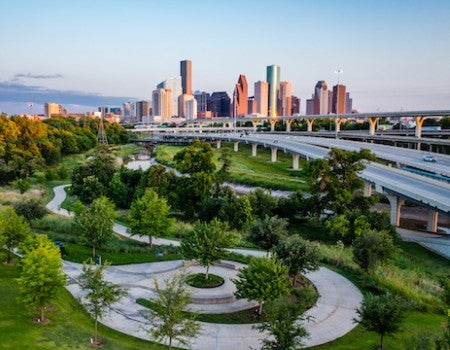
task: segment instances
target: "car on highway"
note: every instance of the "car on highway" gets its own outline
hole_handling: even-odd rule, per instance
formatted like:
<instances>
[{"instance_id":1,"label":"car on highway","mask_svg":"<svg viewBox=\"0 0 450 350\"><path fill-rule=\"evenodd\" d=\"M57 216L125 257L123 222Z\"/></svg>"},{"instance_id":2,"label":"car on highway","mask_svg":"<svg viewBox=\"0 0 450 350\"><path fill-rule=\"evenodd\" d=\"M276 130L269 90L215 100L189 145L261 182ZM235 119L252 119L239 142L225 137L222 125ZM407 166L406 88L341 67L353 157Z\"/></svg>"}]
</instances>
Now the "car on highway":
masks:
<instances>
[{"instance_id":1,"label":"car on highway","mask_svg":"<svg viewBox=\"0 0 450 350\"><path fill-rule=\"evenodd\" d=\"M436 162L436 160L432 155L426 154L428 155L424 155L422 159L424 160L422 161L429 162Z\"/></svg>"}]
</instances>

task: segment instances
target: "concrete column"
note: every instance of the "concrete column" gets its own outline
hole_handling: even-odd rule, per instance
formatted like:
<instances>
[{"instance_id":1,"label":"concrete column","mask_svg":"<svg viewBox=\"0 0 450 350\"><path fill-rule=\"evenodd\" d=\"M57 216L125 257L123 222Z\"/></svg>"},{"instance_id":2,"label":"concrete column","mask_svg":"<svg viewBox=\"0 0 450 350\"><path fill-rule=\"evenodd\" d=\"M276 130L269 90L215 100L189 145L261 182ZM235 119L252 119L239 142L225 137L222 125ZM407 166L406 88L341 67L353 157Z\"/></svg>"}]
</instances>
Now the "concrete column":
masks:
<instances>
[{"instance_id":1,"label":"concrete column","mask_svg":"<svg viewBox=\"0 0 450 350\"><path fill-rule=\"evenodd\" d=\"M417 138L421 138L422 127L423 123L426 118L424 116L418 117L420 116L416 116L415 119L416 124L415 133L415 137Z\"/></svg>"},{"instance_id":2,"label":"concrete column","mask_svg":"<svg viewBox=\"0 0 450 350\"><path fill-rule=\"evenodd\" d=\"M257 146L259 145L255 144L250 145L252 146L252 156L255 156L256 158L257 154Z\"/></svg>"},{"instance_id":3,"label":"concrete column","mask_svg":"<svg viewBox=\"0 0 450 350\"><path fill-rule=\"evenodd\" d=\"M391 225L399 226L400 222L400 219L401 207L404 203L404 200L399 197L395 195L387 195L388 201L389 199L391 209L390 210L390 221Z\"/></svg>"},{"instance_id":4,"label":"concrete column","mask_svg":"<svg viewBox=\"0 0 450 350\"><path fill-rule=\"evenodd\" d=\"M252 125L254 133L255 132L257 131L257 125L258 121L256 120L251 120Z\"/></svg>"},{"instance_id":5,"label":"concrete column","mask_svg":"<svg viewBox=\"0 0 450 350\"><path fill-rule=\"evenodd\" d=\"M421 144L419 141L417 144L417 148L415 149L420 150L421 148Z\"/></svg>"},{"instance_id":6,"label":"concrete column","mask_svg":"<svg viewBox=\"0 0 450 350\"><path fill-rule=\"evenodd\" d=\"M238 152L238 150L239 142L237 141L235 142L234 143L234 152Z\"/></svg>"},{"instance_id":7,"label":"concrete column","mask_svg":"<svg viewBox=\"0 0 450 350\"><path fill-rule=\"evenodd\" d=\"M299 170L299 155L297 154L292 154L292 166L293 170Z\"/></svg>"},{"instance_id":8,"label":"concrete column","mask_svg":"<svg viewBox=\"0 0 450 350\"><path fill-rule=\"evenodd\" d=\"M286 121L285 119L286 125L286 132L289 132L290 134L291 130L291 124L293 120L291 119L287 119Z\"/></svg>"},{"instance_id":9,"label":"concrete column","mask_svg":"<svg viewBox=\"0 0 450 350\"><path fill-rule=\"evenodd\" d=\"M427 231L436 232L437 232L438 228L438 212L433 210L429 210L429 214L427 224Z\"/></svg>"},{"instance_id":10,"label":"concrete column","mask_svg":"<svg viewBox=\"0 0 450 350\"><path fill-rule=\"evenodd\" d=\"M433 149L432 144L429 144L429 151L428 149L429 152L433 152Z\"/></svg>"},{"instance_id":11,"label":"concrete column","mask_svg":"<svg viewBox=\"0 0 450 350\"><path fill-rule=\"evenodd\" d=\"M306 118L307 126L307 132L310 132L310 134L313 130L313 124L315 120L314 118Z\"/></svg>"},{"instance_id":12,"label":"concrete column","mask_svg":"<svg viewBox=\"0 0 450 350\"><path fill-rule=\"evenodd\" d=\"M369 117L369 134L371 135L375 135L376 125L379 119L378 117Z\"/></svg>"},{"instance_id":13,"label":"concrete column","mask_svg":"<svg viewBox=\"0 0 450 350\"><path fill-rule=\"evenodd\" d=\"M271 126L271 132L274 132L275 130L276 119L270 119L269 122Z\"/></svg>"},{"instance_id":14,"label":"concrete column","mask_svg":"<svg viewBox=\"0 0 450 350\"><path fill-rule=\"evenodd\" d=\"M372 185L369 183L365 182L364 185L364 197L370 197L372 193Z\"/></svg>"},{"instance_id":15,"label":"concrete column","mask_svg":"<svg viewBox=\"0 0 450 350\"><path fill-rule=\"evenodd\" d=\"M335 117L334 120L335 118L335 132L340 132L340 126L343 121L345 120L342 118Z\"/></svg>"},{"instance_id":16,"label":"concrete column","mask_svg":"<svg viewBox=\"0 0 450 350\"><path fill-rule=\"evenodd\" d=\"M217 140L216 143L216 148L219 149L221 148L221 140Z\"/></svg>"},{"instance_id":17,"label":"concrete column","mask_svg":"<svg viewBox=\"0 0 450 350\"><path fill-rule=\"evenodd\" d=\"M271 162L276 162L277 160L277 148L271 148Z\"/></svg>"}]
</instances>

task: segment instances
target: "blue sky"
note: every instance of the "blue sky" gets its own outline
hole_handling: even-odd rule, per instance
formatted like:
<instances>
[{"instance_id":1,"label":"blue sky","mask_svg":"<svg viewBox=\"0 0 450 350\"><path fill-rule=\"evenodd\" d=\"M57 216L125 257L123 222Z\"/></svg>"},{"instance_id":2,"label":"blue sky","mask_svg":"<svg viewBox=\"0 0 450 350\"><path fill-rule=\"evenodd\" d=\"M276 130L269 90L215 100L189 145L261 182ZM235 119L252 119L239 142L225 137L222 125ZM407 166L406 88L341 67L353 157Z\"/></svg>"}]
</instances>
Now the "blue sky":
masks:
<instances>
[{"instance_id":1,"label":"blue sky","mask_svg":"<svg viewBox=\"0 0 450 350\"><path fill-rule=\"evenodd\" d=\"M84 110L103 104L117 104L127 99L149 99L156 84L168 77L179 75L179 60L190 59L193 63L193 88L210 92L225 90L230 94L240 74L246 74L252 95L254 81L265 80L266 65L277 64L281 67L281 80L292 81L294 94L302 98L302 111L318 80L326 80L329 86L336 84L336 68L345 71L340 78L352 95L355 108L363 112L450 108L450 1L382 0L305 1L301 0L190 0L81 0L73 1L45 0L0 1L0 112L23 113L27 111L26 102L34 101L37 113L42 113L40 105L46 101L69 105L69 110Z\"/></svg>"}]
</instances>

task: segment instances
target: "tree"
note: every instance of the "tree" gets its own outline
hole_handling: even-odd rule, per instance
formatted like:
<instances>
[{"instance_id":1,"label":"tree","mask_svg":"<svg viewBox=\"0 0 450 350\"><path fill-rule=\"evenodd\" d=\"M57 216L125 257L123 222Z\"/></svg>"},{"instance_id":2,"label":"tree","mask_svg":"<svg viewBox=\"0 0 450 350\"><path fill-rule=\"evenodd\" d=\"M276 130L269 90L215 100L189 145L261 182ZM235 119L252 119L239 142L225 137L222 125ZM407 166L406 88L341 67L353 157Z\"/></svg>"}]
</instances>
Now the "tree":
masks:
<instances>
[{"instance_id":1,"label":"tree","mask_svg":"<svg viewBox=\"0 0 450 350\"><path fill-rule=\"evenodd\" d=\"M273 216L278 204L278 200L269 193L264 190L260 188L258 188L251 192L248 196L251 205L252 211L254 216L261 219L267 216Z\"/></svg>"},{"instance_id":2,"label":"tree","mask_svg":"<svg viewBox=\"0 0 450 350\"><path fill-rule=\"evenodd\" d=\"M208 279L210 266L214 263L220 261L226 251L225 249L234 247L237 243L238 239L236 235L227 231L227 225L215 219L209 223L197 221L194 226L193 230L188 233L181 243L181 252L186 259L194 259L198 261L202 267L206 267L205 279Z\"/></svg>"},{"instance_id":3,"label":"tree","mask_svg":"<svg viewBox=\"0 0 450 350\"><path fill-rule=\"evenodd\" d=\"M278 243L281 239L287 235L287 229L288 223L286 219L282 218L265 216L263 219L257 219L250 228L248 232L248 240L258 245L264 249L269 250Z\"/></svg>"},{"instance_id":4,"label":"tree","mask_svg":"<svg viewBox=\"0 0 450 350\"><path fill-rule=\"evenodd\" d=\"M295 286L296 282L296 278L299 273L304 273L308 271L313 271L319 269L320 256L317 247L310 242L296 235L294 235L282 240L276 245L274 250L277 255L288 268L288 271L293 280L292 285Z\"/></svg>"},{"instance_id":5,"label":"tree","mask_svg":"<svg viewBox=\"0 0 450 350\"><path fill-rule=\"evenodd\" d=\"M113 237L114 233L113 228L116 216L114 204L107 198L103 196L94 200L91 205L86 207L79 202L75 207L74 211L75 213L74 222L75 226L80 234L81 241L85 244L92 247L92 256L95 257L96 249L102 247Z\"/></svg>"},{"instance_id":6,"label":"tree","mask_svg":"<svg viewBox=\"0 0 450 350\"><path fill-rule=\"evenodd\" d=\"M355 319L355 322L360 322L364 327L370 331L374 331L380 335L380 349L383 349L383 339L386 334L394 334L400 327L404 317L404 311L399 300L391 295L389 294L377 296L368 295L364 300L360 308L356 311L359 316L359 319Z\"/></svg>"},{"instance_id":7,"label":"tree","mask_svg":"<svg viewBox=\"0 0 450 350\"><path fill-rule=\"evenodd\" d=\"M168 216L170 208L165 198L160 198L154 190L148 189L140 199L134 201L131 206L130 213L128 218L129 222L130 231L132 235L147 236L149 237L149 245L152 246L152 236L166 236L172 225L172 220Z\"/></svg>"},{"instance_id":8,"label":"tree","mask_svg":"<svg viewBox=\"0 0 450 350\"><path fill-rule=\"evenodd\" d=\"M221 208L217 214L220 219L227 222L233 230L234 229L245 232L248 228L253 220L252 209L248 196L238 196L232 191L224 190L225 194L223 198L223 202Z\"/></svg>"},{"instance_id":9,"label":"tree","mask_svg":"<svg viewBox=\"0 0 450 350\"><path fill-rule=\"evenodd\" d=\"M43 218L48 212L48 211L42 202L39 199L31 198L29 200L17 202L14 205L14 209L17 214L23 216L29 223L33 220Z\"/></svg>"},{"instance_id":10,"label":"tree","mask_svg":"<svg viewBox=\"0 0 450 350\"><path fill-rule=\"evenodd\" d=\"M305 319L301 316L302 310L297 308L284 298L283 297L271 304L267 313L266 320L262 323L253 327L262 332L268 332L272 337L263 339L263 343L262 350L296 350L302 348L302 338L308 336L308 333L299 321Z\"/></svg>"},{"instance_id":11,"label":"tree","mask_svg":"<svg viewBox=\"0 0 450 350\"><path fill-rule=\"evenodd\" d=\"M368 271L374 268L379 262L389 258L394 254L395 250L392 237L385 231L380 231L370 230L355 240L353 248L353 257L356 263L364 270Z\"/></svg>"},{"instance_id":12,"label":"tree","mask_svg":"<svg viewBox=\"0 0 450 350\"><path fill-rule=\"evenodd\" d=\"M105 280L104 275L104 271L108 264L94 266L92 259L89 264L84 264L83 269L83 273L81 274L79 279L81 288L87 292L85 296L85 302L84 304L89 313L93 316L95 321L94 326L94 344L98 344L98 320L106 314L112 307L115 302L119 301L121 297L125 295L126 291L118 285Z\"/></svg>"},{"instance_id":13,"label":"tree","mask_svg":"<svg viewBox=\"0 0 450 350\"><path fill-rule=\"evenodd\" d=\"M25 255L21 262L21 271L20 276L17 280L20 292L20 299L23 303L32 308L37 308L40 312L39 322L45 322L45 310L57 292L63 288L66 282L66 278L62 270L62 262L59 249L53 242L44 235L40 235L36 237L34 242L28 244L27 248L24 249Z\"/></svg>"},{"instance_id":14,"label":"tree","mask_svg":"<svg viewBox=\"0 0 450 350\"><path fill-rule=\"evenodd\" d=\"M156 299L149 299L153 306L148 312L143 314L149 321L151 325L148 332L157 340L162 340L168 337L169 343L169 349L172 349L172 343L174 339L187 347L189 344L189 340L197 335L201 328L200 324L195 320L195 314L191 313L187 314L184 311L192 301L191 295L186 289L186 274L182 274L170 276L164 279L165 289L161 288L155 278Z\"/></svg>"},{"instance_id":15,"label":"tree","mask_svg":"<svg viewBox=\"0 0 450 350\"><path fill-rule=\"evenodd\" d=\"M0 218L0 235L3 236L4 245L5 245L8 253L7 256L7 264L11 263L13 249L18 247L19 243L23 241L30 233L30 228L28 223L23 216L17 214L12 207L7 207L5 212Z\"/></svg>"},{"instance_id":16,"label":"tree","mask_svg":"<svg viewBox=\"0 0 450 350\"><path fill-rule=\"evenodd\" d=\"M287 267L275 256L272 257L252 258L248 266L240 270L237 276L237 279L233 280L236 286L235 296L240 299L255 300L259 303L258 315L262 315L263 304L268 301L273 301L282 296L288 295L290 291L290 283L287 277Z\"/></svg>"},{"instance_id":17,"label":"tree","mask_svg":"<svg viewBox=\"0 0 450 350\"><path fill-rule=\"evenodd\" d=\"M214 152L211 146L207 143L196 139L191 145L185 148L180 151L174 156L174 160L176 164L177 169L182 173L189 174L200 173L200 172L204 173L211 174L215 171L216 167L213 158Z\"/></svg>"}]
</instances>

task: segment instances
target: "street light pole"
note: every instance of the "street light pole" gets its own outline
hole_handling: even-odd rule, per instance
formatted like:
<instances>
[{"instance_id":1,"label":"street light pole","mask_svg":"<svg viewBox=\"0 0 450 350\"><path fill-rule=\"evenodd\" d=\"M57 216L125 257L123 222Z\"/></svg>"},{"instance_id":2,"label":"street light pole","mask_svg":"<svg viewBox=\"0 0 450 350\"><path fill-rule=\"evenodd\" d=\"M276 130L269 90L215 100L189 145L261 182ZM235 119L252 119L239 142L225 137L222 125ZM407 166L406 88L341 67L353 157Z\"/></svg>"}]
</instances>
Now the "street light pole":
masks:
<instances>
[{"instance_id":1,"label":"street light pole","mask_svg":"<svg viewBox=\"0 0 450 350\"><path fill-rule=\"evenodd\" d=\"M336 100L336 117L335 134L335 138L338 138L338 133L337 129L339 121L339 99L339 77L343 72L343 70L339 69L334 72L337 76L336 95L337 93Z\"/></svg>"}]
</instances>

